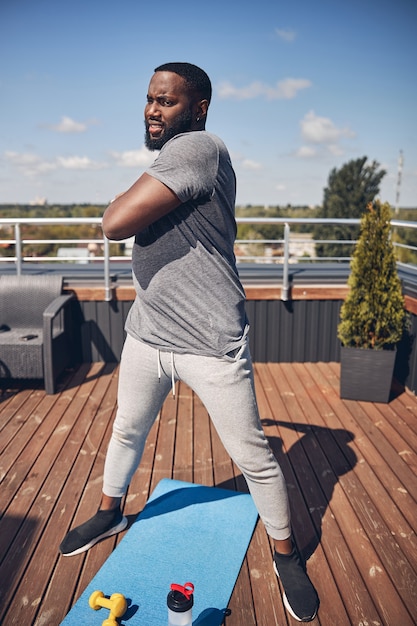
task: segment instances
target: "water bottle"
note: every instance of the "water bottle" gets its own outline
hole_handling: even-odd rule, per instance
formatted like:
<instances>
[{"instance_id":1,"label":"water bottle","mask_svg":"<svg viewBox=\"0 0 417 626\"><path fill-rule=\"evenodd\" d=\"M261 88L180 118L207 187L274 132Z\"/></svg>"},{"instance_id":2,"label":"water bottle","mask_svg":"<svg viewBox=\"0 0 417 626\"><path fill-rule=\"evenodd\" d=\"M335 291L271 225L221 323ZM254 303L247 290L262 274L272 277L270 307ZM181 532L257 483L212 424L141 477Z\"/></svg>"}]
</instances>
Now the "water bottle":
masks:
<instances>
[{"instance_id":1,"label":"water bottle","mask_svg":"<svg viewBox=\"0 0 417 626\"><path fill-rule=\"evenodd\" d=\"M168 626L192 626L192 611L194 586L191 582L186 582L184 586L173 583L170 587L170 591L167 596L168 618Z\"/></svg>"}]
</instances>

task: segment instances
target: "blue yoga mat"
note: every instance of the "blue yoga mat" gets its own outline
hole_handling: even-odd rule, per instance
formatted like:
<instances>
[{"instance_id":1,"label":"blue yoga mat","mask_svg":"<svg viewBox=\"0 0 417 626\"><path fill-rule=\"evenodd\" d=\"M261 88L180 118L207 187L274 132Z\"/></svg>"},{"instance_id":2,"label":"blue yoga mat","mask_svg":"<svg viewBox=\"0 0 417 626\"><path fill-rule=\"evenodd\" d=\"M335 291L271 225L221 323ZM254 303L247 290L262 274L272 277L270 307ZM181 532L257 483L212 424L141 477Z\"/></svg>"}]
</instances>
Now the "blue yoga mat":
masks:
<instances>
[{"instance_id":1,"label":"blue yoga mat","mask_svg":"<svg viewBox=\"0 0 417 626\"><path fill-rule=\"evenodd\" d=\"M63 626L100 626L109 614L108 609L92 610L87 601L94 590L101 590L107 598L114 593L122 593L128 601L128 611L119 621L125 626L167 626L166 599L172 582L182 585L189 581L194 584L193 626L221 626L226 610L257 520L257 511L250 495L227 490L197 485L163 478L158 484L140 515L88 586L62 623Z\"/></svg>"}]
</instances>

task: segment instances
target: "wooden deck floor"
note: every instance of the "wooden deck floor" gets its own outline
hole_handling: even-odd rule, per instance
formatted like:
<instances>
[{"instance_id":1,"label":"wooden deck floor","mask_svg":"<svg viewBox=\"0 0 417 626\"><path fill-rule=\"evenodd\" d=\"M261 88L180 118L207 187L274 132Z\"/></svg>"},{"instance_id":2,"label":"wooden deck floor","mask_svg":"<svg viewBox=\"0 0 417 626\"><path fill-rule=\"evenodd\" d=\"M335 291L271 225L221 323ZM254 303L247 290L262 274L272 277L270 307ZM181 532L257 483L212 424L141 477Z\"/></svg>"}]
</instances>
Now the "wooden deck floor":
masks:
<instances>
[{"instance_id":1,"label":"wooden deck floor","mask_svg":"<svg viewBox=\"0 0 417 626\"><path fill-rule=\"evenodd\" d=\"M308 571L319 592L321 604L315 623L325 626L368 625L410 626L417 623L417 475L417 398L405 391L386 405L342 401L339 397L339 365L319 364L256 364L256 384L264 429L285 473L292 503L294 532L308 562ZM114 547L116 538L103 541L86 554L64 559L58 555L58 546L67 529L93 515L100 495L102 467L116 402L117 366L97 364L81 367L67 376L56 396L46 396L41 387L4 391L0 396L0 503L3 516L0 523L0 623L4 626L57 626ZM242 478L224 450L199 399L185 385L179 385L176 398L169 397L150 435L144 457L127 494L125 509L131 523L160 479L166 477L245 491ZM279 585L271 567L271 546L262 524L258 523L229 605L230 615L225 618L225 626L268 626L296 624L283 609Z\"/></svg>"}]
</instances>

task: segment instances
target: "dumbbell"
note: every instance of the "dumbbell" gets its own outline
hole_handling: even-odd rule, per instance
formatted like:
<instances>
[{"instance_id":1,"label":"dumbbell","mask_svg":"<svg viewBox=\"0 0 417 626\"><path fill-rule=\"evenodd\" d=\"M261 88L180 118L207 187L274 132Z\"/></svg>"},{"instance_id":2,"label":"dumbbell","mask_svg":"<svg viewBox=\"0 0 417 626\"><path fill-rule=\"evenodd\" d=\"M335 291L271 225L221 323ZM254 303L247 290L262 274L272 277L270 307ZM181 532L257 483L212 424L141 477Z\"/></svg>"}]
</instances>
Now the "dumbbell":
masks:
<instances>
[{"instance_id":1,"label":"dumbbell","mask_svg":"<svg viewBox=\"0 0 417 626\"><path fill-rule=\"evenodd\" d=\"M103 621L102 626L118 626L116 619L123 616L127 609L127 602L123 594L117 593L112 594L108 600L101 591L94 591L89 598L89 606L96 611L102 608L106 608L110 610L109 617Z\"/></svg>"}]
</instances>

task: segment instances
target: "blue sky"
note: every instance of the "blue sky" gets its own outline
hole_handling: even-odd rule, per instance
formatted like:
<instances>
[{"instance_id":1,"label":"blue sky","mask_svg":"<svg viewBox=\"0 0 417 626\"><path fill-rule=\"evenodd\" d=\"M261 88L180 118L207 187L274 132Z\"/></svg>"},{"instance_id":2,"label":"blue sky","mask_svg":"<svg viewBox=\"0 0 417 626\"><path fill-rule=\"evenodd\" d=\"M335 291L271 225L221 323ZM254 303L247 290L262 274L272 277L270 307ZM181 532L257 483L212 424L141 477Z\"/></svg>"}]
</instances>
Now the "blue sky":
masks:
<instances>
[{"instance_id":1,"label":"blue sky","mask_svg":"<svg viewBox=\"0 0 417 626\"><path fill-rule=\"evenodd\" d=\"M417 0L309 0L238 2L231 0L142 2L134 0L0 0L0 203L25 203L44 197L51 203L106 202L131 185L155 156L143 147L143 110L149 80L156 65L169 61L189 61L205 68L215 88L206 129L219 135L229 148L238 178L238 204L320 205L330 171L353 159L366 156L388 170L381 187L381 199L395 204L400 149L404 158L399 206L417 207Z\"/></svg>"}]
</instances>

